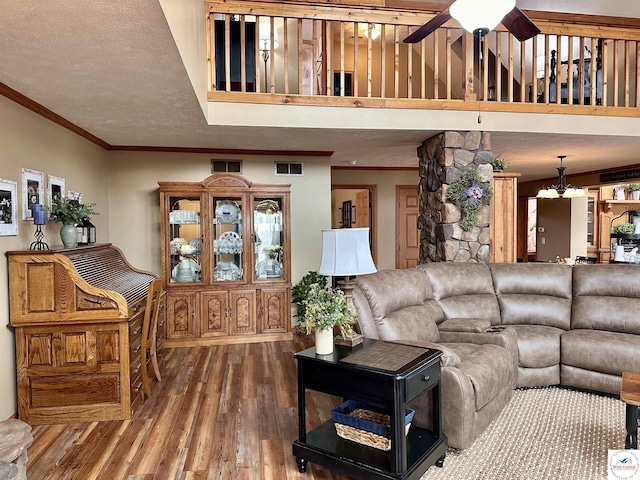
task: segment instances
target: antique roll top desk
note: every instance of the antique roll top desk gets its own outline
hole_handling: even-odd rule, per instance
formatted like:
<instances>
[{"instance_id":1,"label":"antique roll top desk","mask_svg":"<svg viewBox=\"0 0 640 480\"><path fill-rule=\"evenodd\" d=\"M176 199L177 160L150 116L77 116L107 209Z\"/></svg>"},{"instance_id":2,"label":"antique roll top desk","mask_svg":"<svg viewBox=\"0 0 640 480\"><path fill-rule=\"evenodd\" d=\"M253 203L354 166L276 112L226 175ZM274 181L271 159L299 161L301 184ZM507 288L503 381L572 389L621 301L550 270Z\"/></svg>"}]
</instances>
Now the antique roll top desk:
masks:
<instances>
[{"instance_id":1,"label":"antique roll top desk","mask_svg":"<svg viewBox=\"0 0 640 480\"><path fill-rule=\"evenodd\" d=\"M128 419L143 402L141 372L141 335L145 304L149 282L157 277L152 273L136 269L127 262L120 249L109 244L70 249L7 252L9 277L10 324L15 330L19 419L31 424L42 424ZM164 330L164 307L159 316L158 337L162 339Z\"/></svg>"}]
</instances>

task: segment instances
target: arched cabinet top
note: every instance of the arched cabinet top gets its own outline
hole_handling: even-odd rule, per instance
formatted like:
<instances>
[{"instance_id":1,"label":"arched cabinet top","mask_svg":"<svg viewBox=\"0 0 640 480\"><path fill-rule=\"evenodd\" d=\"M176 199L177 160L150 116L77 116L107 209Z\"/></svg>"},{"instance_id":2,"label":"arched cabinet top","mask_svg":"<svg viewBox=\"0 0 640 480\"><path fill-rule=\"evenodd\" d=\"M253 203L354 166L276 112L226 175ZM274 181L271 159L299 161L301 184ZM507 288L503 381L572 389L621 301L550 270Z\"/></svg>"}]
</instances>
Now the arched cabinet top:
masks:
<instances>
[{"instance_id":1,"label":"arched cabinet top","mask_svg":"<svg viewBox=\"0 0 640 480\"><path fill-rule=\"evenodd\" d=\"M249 180L242 176L237 174L227 173L219 173L217 174L213 174L202 181L202 186L206 188L215 187L234 187L249 188L253 185Z\"/></svg>"}]
</instances>

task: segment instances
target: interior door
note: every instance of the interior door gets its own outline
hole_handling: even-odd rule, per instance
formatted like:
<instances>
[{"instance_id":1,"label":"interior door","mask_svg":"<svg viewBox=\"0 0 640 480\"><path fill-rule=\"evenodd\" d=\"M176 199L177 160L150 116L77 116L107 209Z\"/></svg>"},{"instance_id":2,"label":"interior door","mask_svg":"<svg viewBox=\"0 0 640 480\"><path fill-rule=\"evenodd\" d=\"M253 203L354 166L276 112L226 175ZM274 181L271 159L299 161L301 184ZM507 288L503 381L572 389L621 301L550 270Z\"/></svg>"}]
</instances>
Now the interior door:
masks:
<instances>
[{"instance_id":1,"label":"interior door","mask_svg":"<svg viewBox=\"0 0 640 480\"><path fill-rule=\"evenodd\" d=\"M396 186L396 193L396 268L406 269L415 267L419 262L420 240L420 233L417 226L419 213L419 195L417 186Z\"/></svg>"},{"instance_id":2,"label":"interior door","mask_svg":"<svg viewBox=\"0 0 640 480\"><path fill-rule=\"evenodd\" d=\"M369 190L365 190L356 193L356 221L355 228L364 228L370 226L369 219L369 204L370 206L369 197Z\"/></svg>"}]
</instances>

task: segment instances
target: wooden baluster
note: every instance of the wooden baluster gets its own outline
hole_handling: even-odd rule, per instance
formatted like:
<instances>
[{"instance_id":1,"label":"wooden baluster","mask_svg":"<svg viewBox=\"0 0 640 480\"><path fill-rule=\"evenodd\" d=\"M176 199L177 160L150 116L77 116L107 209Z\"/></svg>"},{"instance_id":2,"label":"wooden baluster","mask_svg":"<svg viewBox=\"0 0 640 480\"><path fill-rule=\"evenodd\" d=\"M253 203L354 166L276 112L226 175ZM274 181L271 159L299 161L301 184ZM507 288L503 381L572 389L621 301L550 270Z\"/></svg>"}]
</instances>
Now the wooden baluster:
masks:
<instances>
[{"instance_id":1,"label":"wooden baluster","mask_svg":"<svg viewBox=\"0 0 640 480\"><path fill-rule=\"evenodd\" d=\"M433 80L434 88L433 99L439 99L439 47L440 29L439 29L432 33L433 37Z\"/></svg>"},{"instance_id":2,"label":"wooden baluster","mask_svg":"<svg viewBox=\"0 0 640 480\"><path fill-rule=\"evenodd\" d=\"M296 24L297 22L297 37L298 59L298 94L303 94L304 92L303 82L304 76L304 59L303 50L304 52L303 36L302 19L298 18Z\"/></svg>"},{"instance_id":3,"label":"wooden baluster","mask_svg":"<svg viewBox=\"0 0 640 480\"><path fill-rule=\"evenodd\" d=\"M426 98L426 40L423 39L420 43L421 48L420 55L420 74L421 94L421 98L424 99Z\"/></svg>"},{"instance_id":4,"label":"wooden baluster","mask_svg":"<svg viewBox=\"0 0 640 480\"><path fill-rule=\"evenodd\" d=\"M399 72L400 54L399 45L400 41L399 36L398 26L394 24L394 98L399 98Z\"/></svg>"},{"instance_id":5,"label":"wooden baluster","mask_svg":"<svg viewBox=\"0 0 640 480\"><path fill-rule=\"evenodd\" d=\"M354 45L353 76L352 74L353 82L353 96L359 96L358 67L358 43L357 39L359 26L358 22L354 22Z\"/></svg>"},{"instance_id":6,"label":"wooden baluster","mask_svg":"<svg viewBox=\"0 0 640 480\"><path fill-rule=\"evenodd\" d=\"M501 40L502 34L498 31L494 32L496 41L495 52L495 77L496 101L500 103L502 96L502 57ZM485 95L484 99L488 98Z\"/></svg>"},{"instance_id":7,"label":"wooden baluster","mask_svg":"<svg viewBox=\"0 0 640 480\"><path fill-rule=\"evenodd\" d=\"M328 97L333 95L332 83L333 85L333 72L332 53L333 49L332 47L333 43L332 34L332 21L326 21L325 26L325 37L324 41L325 47L325 60L326 82L326 92L325 92Z\"/></svg>"},{"instance_id":8,"label":"wooden baluster","mask_svg":"<svg viewBox=\"0 0 640 480\"><path fill-rule=\"evenodd\" d=\"M381 28L381 59L380 66L381 64L380 75L381 80L380 85L380 97L385 99L386 95L386 25L382 23Z\"/></svg>"},{"instance_id":9,"label":"wooden baluster","mask_svg":"<svg viewBox=\"0 0 640 480\"><path fill-rule=\"evenodd\" d=\"M367 32L368 33L367 38L367 97L371 98L372 94L372 36L372 32L375 24L371 23L368 23L366 28L368 29Z\"/></svg>"},{"instance_id":10,"label":"wooden baluster","mask_svg":"<svg viewBox=\"0 0 640 480\"><path fill-rule=\"evenodd\" d=\"M513 103L514 77L513 50L513 44L514 38L512 34L508 32L508 82L507 97L509 103Z\"/></svg>"},{"instance_id":11,"label":"wooden baluster","mask_svg":"<svg viewBox=\"0 0 640 480\"><path fill-rule=\"evenodd\" d=\"M629 45L630 41L624 39L624 51L625 73L625 81L624 102L624 106L628 108L630 105L630 66L629 49Z\"/></svg>"},{"instance_id":12,"label":"wooden baluster","mask_svg":"<svg viewBox=\"0 0 640 480\"><path fill-rule=\"evenodd\" d=\"M451 30L447 28L446 39L446 99L449 100L451 99L451 95L452 77L451 73L452 51L451 49L452 45L452 39Z\"/></svg>"},{"instance_id":13,"label":"wooden baluster","mask_svg":"<svg viewBox=\"0 0 640 480\"><path fill-rule=\"evenodd\" d=\"M228 92L231 91L231 73L230 42L230 15L225 13L225 78L226 86L225 90Z\"/></svg>"},{"instance_id":14,"label":"wooden baluster","mask_svg":"<svg viewBox=\"0 0 640 480\"><path fill-rule=\"evenodd\" d=\"M290 93L289 82L289 74L288 39L288 22L286 17L283 17L283 52L284 74L284 92L286 96Z\"/></svg>"},{"instance_id":15,"label":"wooden baluster","mask_svg":"<svg viewBox=\"0 0 640 480\"><path fill-rule=\"evenodd\" d=\"M345 26L344 22L340 22L340 93L339 91L340 96L345 96Z\"/></svg>"},{"instance_id":16,"label":"wooden baluster","mask_svg":"<svg viewBox=\"0 0 640 480\"><path fill-rule=\"evenodd\" d=\"M619 105L619 61L618 48L619 42L616 38L613 42L613 106L616 107Z\"/></svg>"}]
</instances>

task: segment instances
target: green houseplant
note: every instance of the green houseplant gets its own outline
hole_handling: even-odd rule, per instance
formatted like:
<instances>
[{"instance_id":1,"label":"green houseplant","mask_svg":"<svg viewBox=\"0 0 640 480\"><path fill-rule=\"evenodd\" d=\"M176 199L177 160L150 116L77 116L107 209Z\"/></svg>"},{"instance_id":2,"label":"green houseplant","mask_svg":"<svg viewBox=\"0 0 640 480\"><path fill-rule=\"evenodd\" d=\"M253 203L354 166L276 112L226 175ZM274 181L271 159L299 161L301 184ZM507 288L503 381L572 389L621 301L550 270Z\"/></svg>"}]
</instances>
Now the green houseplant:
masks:
<instances>
[{"instance_id":1,"label":"green houseplant","mask_svg":"<svg viewBox=\"0 0 640 480\"><path fill-rule=\"evenodd\" d=\"M355 320L355 310L347 308L346 298L342 290L323 287L318 284L312 284L308 290L306 298L303 302L304 308L304 314L301 319L302 326L306 334L310 334L314 330L318 330L333 329L333 327L338 327L342 336L349 336L351 326Z\"/></svg>"},{"instance_id":2,"label":"green houseplant","mask_svg":"<svg viewBox=\"0 0 640 480\"><path fill-rule=\"evenodd\" d=\"M60 233L62 241L65 247L74 247L77 243L76 225L92 215L98 214L94 209L95 204L89 203L82 203L77 195L68 195L64 197L55 197L52 201L51 206L47 209L50 217L54 222L63 224Z\"/></svg>"},{"instance_id":3,"label":"green houseplant","mask_svg":"<svg viewBox=\"0 0 640 480\"><path fill-rule=\"evenodd\" d=\"M631 195L632 200L639 200L640 198L640 184L632 183L633 184L629 184L627 188Z\"/></svg>"},{"instance_id":4,"label":"green houseplant","mask_svg":"<svg viewBox=\"0 0 640 480\"><path fill-rule=\"evenodd\" d=\"M499 172L505 170L507 166L507 164L506 160L500 157L500 155L496 155L490 162L492 166L494 171Z\"/></svg>"},{"instance_id":5,"label":"green houseplant","mask_svg":"<svg viewBox=\"0 0 640 480\"><path fill-rule=\"evenodd\" d=\"M617 224L613 229L613 233L616 234L633 234L635 230L634 224L628 223Z\"/></svg>"},{"instance_id":6,"label":"green houseplant","mask_svg":"<svg viewBox=\"0 0 640 480\"><path fill-rule=\"evenodd\" d=\"M314 271L310 271L300 280L301 281L292 287L292 303L296 304L297 308L297 315L298 319L303 319L305 312L305 306L304 301L306 300L312 285L317 284L324 288L327 284L327 276L321 275Z\"/></svg>"}]
</instances>

